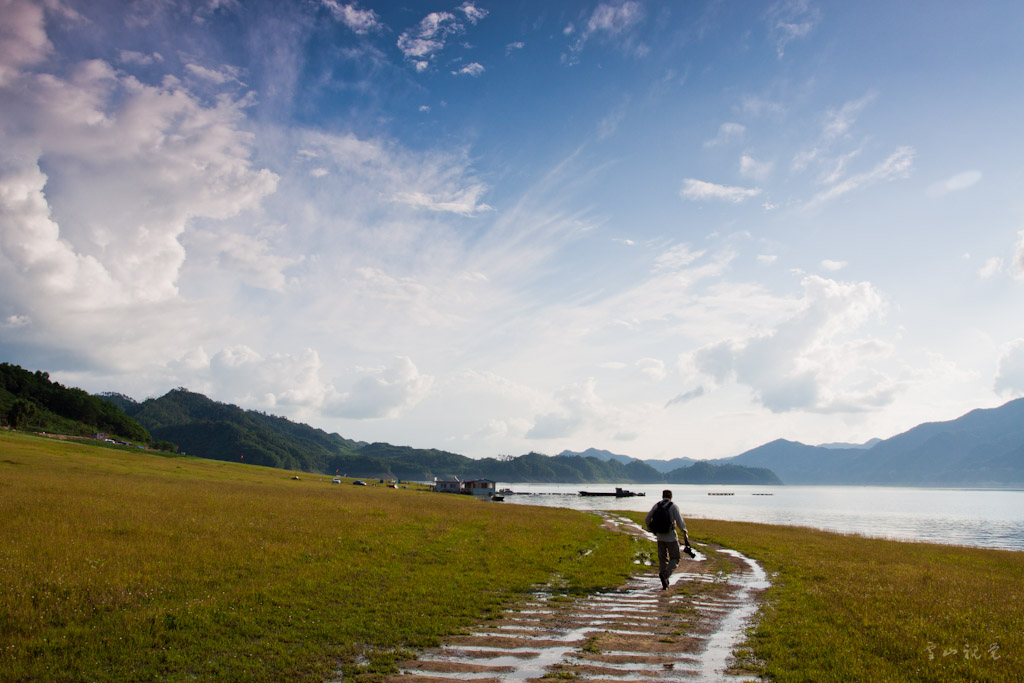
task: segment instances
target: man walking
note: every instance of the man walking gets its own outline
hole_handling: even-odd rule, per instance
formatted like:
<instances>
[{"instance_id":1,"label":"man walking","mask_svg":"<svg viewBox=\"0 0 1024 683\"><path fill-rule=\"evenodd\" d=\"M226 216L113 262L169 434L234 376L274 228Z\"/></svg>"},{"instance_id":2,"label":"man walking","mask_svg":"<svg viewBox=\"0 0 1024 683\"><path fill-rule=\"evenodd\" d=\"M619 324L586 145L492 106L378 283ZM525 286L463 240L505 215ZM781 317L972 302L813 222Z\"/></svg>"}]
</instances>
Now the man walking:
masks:
<instances>
[{"instance_id":1,"label":"man walking","mask_svg":"<svg viewBox=\"0 0 1024 683\"><path fill-rule=\"evenodd\" d=\"M675 531L676 527L681 531L684 543L684 552L692 558L694 554L690 547L686 527L678 506L672 502L672 492L668 490L663 490L663 499L653 506L647 515L645 521L647 529L656 535L657 541L657 548L659 563L659 576L661 580L663 590L668 588L668 578L677 566L680 559L680 550L677 536Z\"/></svg>"}]
</instances>

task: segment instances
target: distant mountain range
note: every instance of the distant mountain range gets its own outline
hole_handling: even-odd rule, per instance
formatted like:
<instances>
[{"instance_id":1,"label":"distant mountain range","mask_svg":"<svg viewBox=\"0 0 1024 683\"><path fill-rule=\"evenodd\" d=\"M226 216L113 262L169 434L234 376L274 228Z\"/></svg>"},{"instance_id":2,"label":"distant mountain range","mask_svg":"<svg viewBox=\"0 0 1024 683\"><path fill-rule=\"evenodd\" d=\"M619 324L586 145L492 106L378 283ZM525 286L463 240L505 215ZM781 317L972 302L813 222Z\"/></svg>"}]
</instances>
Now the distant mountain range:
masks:
<instances>
[{"instance_id":1,"label":"distant mountain range","mask_svg":"<svg viewBox=\"0 0 1024 683\"><path fill-rule=\"evenodd\" d=\"M101 394L147 429L153 438L176 443L184 453L204 458L239 461L258 465L377 479L430 480L434 478L487 478L505 482L580 483L652 483L781 484L776 475L762 468L723 463L712 466L703 463L662 472L637 460L602 459L591 454L563 453L553 457L536 453L512 457L474 459L446 451L355 441L282 418L214 401L202 395L179 388L159 398L138 403L129 397L116 393Z\"/></svg>"},{"instance_id":2,"label":"distant mountain range","mask_svg":"<svg viewBox=\"0 0 1024 683\"><path fill-rule=\"evenodd\" d=\"M624 464L628 464L632 462L643 462L657 471L666 474L674 470L690 466L698 462L698 460L685 457L676 458L669 460L660 460L652 459L642 460L625 455L615 454L605 450L591 448L581 452L576 452L567 450L562 451L559 455L590 457L596 457L603 460L615 460Z\"/></svg>"},{"instance_id":3,"label":"distant mountain range","mask_svg":"<svg viewBox=\"0 0 1024 683\"><path fill-rule=\"evenodd\" d=\"M997 408L974 410L955 420L922 424L892 438L858 444L832 443L815 446L779 439L726 459L698 461L683 457L670 460L643 460L592 448L581 452L565 451L555 456L534 453L513 457L475 459L444 451L356 441L283 418L218 402L182 388L140 403L119 393L101 394L98 398L50 381L47 372L30 372L15 365L0 362L0 414L15 426L68 434L110 433L137 443L179 450L194 456L306 471L374 478L425 480L435 478L488 478L506 482L595 483L908 485L919 486L1024 486L1024 399L1013 400Z\"/></svg>"},{"instance_id":4,"label":"distant mountain range","mask_svg":"<svg viewBox=\"0 0 1024 683\"><path fill-rule=\"evenodd\" d=\"M896 436L858 446L838 447L834 444L815 446L779 439L732 457L714 462L769 468L788 484L954 486L1015 486L1024 484L1024 399L1016 399L996 408L974 410L954 420L922 424Z\"/></svg>"},{"instance_id":5,"label":"distant mountain range","mask_svg":"<svg viewBox=\"0 0 1024 683\"><path fill-rule=\"evenodd\" d=\"M1016 399L996 408L975 410L955 420L922 424L906 432L885 440L872 439L862 444L829 443L812 446L798 442L779 439L734 456L705 462L714 465L740 465L771 470L787 485L900 485L923 486L1024 486L1024 399ZM696 462L687 458L679 458L669 461L641 460L596 449L589 449L578 454L626 463L644 463L663 473Z\"/></svg>"}]
</instances>

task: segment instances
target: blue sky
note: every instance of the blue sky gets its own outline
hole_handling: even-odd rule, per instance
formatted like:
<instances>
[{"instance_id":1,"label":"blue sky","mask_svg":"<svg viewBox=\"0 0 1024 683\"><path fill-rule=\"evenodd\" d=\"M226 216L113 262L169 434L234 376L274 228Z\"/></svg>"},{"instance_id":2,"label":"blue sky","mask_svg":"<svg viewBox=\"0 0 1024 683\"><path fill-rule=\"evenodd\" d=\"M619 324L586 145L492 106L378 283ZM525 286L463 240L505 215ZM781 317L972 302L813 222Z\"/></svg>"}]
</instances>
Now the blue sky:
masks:
<instances>
[{"instance_id":1,"label":"blue sky","mask_svg":"<svg viewBox=\"0 0 1024 683\"><path fill-rule=\"evenodd\" d=\"M1024 177L1020 125L1024 118L1024 8L1019 3L673 2L234 2L86 2L5 0L0 17L0 357L90 391L118 390L141 400L183 386L240 406L282 415L357 439L450 450L475 457L596 447L644 458L726 457L779 437L815 443L888 437L924 421L948 419L1024 395Z\"/></svg>"}]
</instances>

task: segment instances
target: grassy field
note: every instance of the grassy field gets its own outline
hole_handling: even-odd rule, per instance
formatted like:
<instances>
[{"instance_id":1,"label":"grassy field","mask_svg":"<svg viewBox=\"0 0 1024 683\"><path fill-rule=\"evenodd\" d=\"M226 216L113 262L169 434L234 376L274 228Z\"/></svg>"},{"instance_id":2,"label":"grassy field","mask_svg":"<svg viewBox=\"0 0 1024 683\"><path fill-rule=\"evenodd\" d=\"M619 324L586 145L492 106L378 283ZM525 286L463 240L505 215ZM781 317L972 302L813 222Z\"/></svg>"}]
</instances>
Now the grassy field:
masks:
<instances>
[{"instance_id":1,"label":"grassy field","mask_svg":"<svg viewBox=\"0 0 1024 683\"><path fill-rule=\"evenodd\" d=\"M584 591L617 584L630 572L638 541L600 530L598 518L569 511L497 504L425 491L331 483L331 477L289 472L230 463L113 450L2 431L0 443L0 681L326 681L339 676L373 678L409 649L427 646L500 609L530 587L555 579L564 591Z\"/></svg>"},{"instance_id":2,"label":"grassy field","mask_svg":"<svg viewBox=\"0 0 1024 683\"><path fill-rule=\"evenodd\" d=\"M228 463L109 449L0 431L0 680L5 681L313 681L374 679L410 650L428 645L498 611L535 585L554 580L567 593L617 585L632 568L635 554L652 551L649 543L602 531L595 517L553 508L501 505L423 491L332 484L327 477ZM744 654L745 666L776 681L1017 681L1024 666L1024 553L883 541L796 528L690 519L691 538L736 549L760 561L774 580Z\"/></svg>"},{"instance_id":3,"label":"grassy field","mask_svg":"<svg viewBox=\"0 0 1024 683\"><path fill-rule=\"evenodd\" d=\"M773 585L744 655L748 668L781 683L803 681L819 683L857 681L1021 681L1024 670L1024 553L871 539L791 527L698 520L687 522L692 540L716 542L757 559L772 576Z\"/></svg>"}]
</instances>

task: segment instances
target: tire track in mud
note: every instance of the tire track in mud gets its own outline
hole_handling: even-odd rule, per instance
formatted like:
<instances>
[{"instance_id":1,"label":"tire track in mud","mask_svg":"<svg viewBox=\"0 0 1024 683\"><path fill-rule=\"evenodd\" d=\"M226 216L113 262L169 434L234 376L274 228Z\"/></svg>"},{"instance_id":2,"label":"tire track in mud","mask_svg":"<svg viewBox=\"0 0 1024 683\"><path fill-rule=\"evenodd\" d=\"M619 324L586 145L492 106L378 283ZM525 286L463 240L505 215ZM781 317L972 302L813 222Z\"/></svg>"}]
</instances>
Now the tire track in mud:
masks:
<instances>
[{"instance_id":1,"label":"tire track in mud","mask_svg":"<svg viewBox=\"0 0 1024 683\"><path fill-rule=\"evenodd\" d=\"M542 589L498 618L480 625L470 634L452 637L440 647L422 652L418 658L400 663L401 673L387 678L387 683L522 683L543 679L577 679L613 683L654 683L658 681L751 681L756 679L730 670L731 653L743 639L744 630L757 608L758 599L768 584L766 575L756 562L728 549L704 549L729 564L729 572L698 550L695 560L683 557L666 590L661 590L656 571L638 575L617 589L570 600ZM634 534L647 535L634 521L603 512L607 527Z\"/></svg>"}]
</instances>

